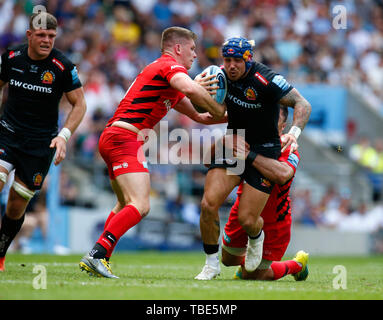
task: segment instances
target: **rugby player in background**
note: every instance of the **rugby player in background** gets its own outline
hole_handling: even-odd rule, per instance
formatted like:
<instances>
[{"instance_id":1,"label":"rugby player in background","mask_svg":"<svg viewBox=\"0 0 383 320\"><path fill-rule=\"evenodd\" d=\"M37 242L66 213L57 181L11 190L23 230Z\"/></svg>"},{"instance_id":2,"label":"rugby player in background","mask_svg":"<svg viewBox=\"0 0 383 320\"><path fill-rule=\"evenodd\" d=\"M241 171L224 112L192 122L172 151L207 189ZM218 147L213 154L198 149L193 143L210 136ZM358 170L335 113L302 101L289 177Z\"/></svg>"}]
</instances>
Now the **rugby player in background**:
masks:
<instances>
[{"instance_id":1,"label":"rugby player in background","mask_svg":"<svg viewBox=\"0 0 383 320\"><path fill-rule=\"evenodd\" d=\"M210 124L223 117L226 108L214 100L206 89L188 76L187 72L191 67L196 55L195 34L187 29L179 27L170 27L162 32L161 46L162 56L144 68L127 91L119 105L114 115L108 122L99 140L99 147L100 153L107 165L112 188L117 198L117 203L109 215L105 223L104 230L92 249L80 260L80 269L94 275L110 278L117 278L112 273L108 262L113 250L121 236L131 228L140 222L142 218L148 214L150 207L150 177L146 161L141 147L146 137L140 138L145 130L152 129L170 110L174 109L203 124ZM192 103L201 107L208 112L200 114L196 111Z\"/></svg>"},{"instance_id":2,"label":"rugby player in background","mask_svg":"<svg viewBox=\"0 0 383 320\"><path fill-rule=\"evenodd\" d=\"M228 90L225 102L227 109L228 124L227 128L234 130L245 129L245 139L250 148L245 161L245 168L242 174L230 175L225 171L231 167L237 166L236 161L244 161L237 159L224 159L223 163L213 162L210 167L206 177L204 193L201 205L200 227L203 245L206 256L205 264L202 270L194 279L201 280L210 280L220 274L219 256L218 258L220 227L218 210L230 193L242 180L246 181L243 188L238 207L238 221L247 234L248 240L245 262L245 269L249 272L254 271L261 262L264 234L262 230L263 222L259 217L268 199L273 187L273 183L265 183L265 177L251 165L258 154L275 160L290 146L291 153L298 149L297 139L307 122L311 111L311 107L307 100L280 75L261 63L252 61L253 51L253 43L242 37L234 37L225 41L222 47L223 62L223 69L227 77ZM295 108L291 130L280 139L278 131L279 105Z\"/></svg>"},{"instance_id":3,"label":"rugby player in background","mask_svg":"<svg viewBox=\"0 0 383 320\"><path fill-rule=\"evenodd\" d=\"M290 154L290 146L281 153L281 155L278 160L267 158L261 155L257 156L252 164L264 177L275 184L259 219L263 219L263 230L265 234L261 264L253 272L247 272L244 267L244 263L247 243L247 234L238 221L238 208L243 187L243 183L240 184L237 193L237 198L231 209L229 219L225 226L222 238L222 256L221 260L224 265L231 266L240 265L234 278L261 280L277 280L289 274L293 275L296 281L306 280L308 273L308 254L303 251L299 251L293 260L280 261L285 253L289 243L291 235L291 224L292 222L289 192L300 158L299 154L297 150ZM286 122L288 117L288 107L281 107L278 128L281 136L286 126Z\"/></svg>"},{"instance_id":4,"label":"rugby player in background","mask_svg":"<svg viewBox=\"0 0 383 320\"><path fill-rule=\"evenodd\" d=\"M0 66L0 88L9 83L8 95L0 121L0 190L2 190L11 171L15 169L15 178L10 190L5 213L1 220L0 237L0 271L4 271L5 256L8 248L23 224L26 208L36 191L41 189L55 154L54 164L58 165L66 157L66 143L80 123L86 111L86 104L81 83L79 79L75 65L61 52L53 47L56 38L57 20L52 14L41 12L31 15L29 28L26 33L28 40L26 44L17 45L5 51L1 57ZM72 107L61 130L58 134L59 103L64 93Z\"/></svg>"}]
</instances>

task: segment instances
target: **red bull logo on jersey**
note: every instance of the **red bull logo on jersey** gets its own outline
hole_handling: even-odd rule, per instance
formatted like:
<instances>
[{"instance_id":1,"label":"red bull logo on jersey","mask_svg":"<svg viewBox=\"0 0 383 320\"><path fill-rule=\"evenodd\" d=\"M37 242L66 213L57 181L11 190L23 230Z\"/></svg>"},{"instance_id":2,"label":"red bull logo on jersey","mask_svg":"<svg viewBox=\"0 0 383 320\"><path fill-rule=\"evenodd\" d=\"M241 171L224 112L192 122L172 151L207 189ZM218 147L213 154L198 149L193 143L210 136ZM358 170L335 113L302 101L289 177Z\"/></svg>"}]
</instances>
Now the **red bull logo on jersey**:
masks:
<instances>
[{"instance_id":1,"label":"red bull logo on jersey","mask_svg":"<svg viewBox=\"0 0 383 320\"><path fill-rule=\"evenodd\" d=\"M53 72L49 71L45 71L42 73L41 80L42 78L42 83L47 84L52 84L55 78L55 76Z\"/></svg>"},{"instance_id":2,"label":"red bull logo on jersey","mask_svg":"<svg viewBox=\"0 0 383 320\"><path fill-rule=\"evenodd\" d=\"M255 90L256 89L254 89L250 87L245 90L245 95L248 100L254 100L252 101L256 100L257 96L257 94Z\"/></svg>"}]
</instances>

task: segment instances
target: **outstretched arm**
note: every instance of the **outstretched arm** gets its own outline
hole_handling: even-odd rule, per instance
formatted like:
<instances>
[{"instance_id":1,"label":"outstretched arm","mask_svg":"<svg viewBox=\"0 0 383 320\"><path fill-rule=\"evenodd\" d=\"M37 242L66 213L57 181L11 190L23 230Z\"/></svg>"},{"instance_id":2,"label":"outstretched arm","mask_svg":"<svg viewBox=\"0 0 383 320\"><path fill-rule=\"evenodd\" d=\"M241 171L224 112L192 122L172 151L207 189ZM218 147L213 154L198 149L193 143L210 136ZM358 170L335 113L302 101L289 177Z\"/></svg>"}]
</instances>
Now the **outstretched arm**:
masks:
<instances>
[{"instance_id":1,"label":"outstretched arm","mask_svg":"<svg viewBox=\"0 0 383 320\"><path fill-rule=\"evenodd\" d=\"M217 103L211 96L208 91L203 88L200 84L193 80L187 75L185 73L179 72L173 76L170 80L170 85L177 90L185 94L191 101L193 103L203 108L208 112L214 117L218 119L223 118L225 111L225 107L222 105Z\"/></svg>"},{"instance_id":2,"label":"outstretched arm","mask_svg":"<svg viewBox=\"0 0 383 320\"><path fill-rule=\"evenodd\" d=\"M292 127L289 132L281 137L282 143L282 152L289 146L291 145L291 153L295 151L298 147L297 140L301 132L306 125L309 119L311 112L311 106L309 102L301 95L297 89L293 88L290 92L280 99L279 103L284 106L294 108L293 119Z\"/></svg>"},{"instance_id":3,"label":"outstretched arm","mask_svg":"<svg viewBox=\"0 0 383 320\"><path fill-rule=\"evenodd\" d=\"M223 123L227 122L227 115L225 114L222 119L217 119L212 116L209 112L201 113L197 112L190 100L186 97L185 97L173 108L177 111L187 116L193 120L197 122L202 124L209 125Z\"/></svg>"}]
</instances>

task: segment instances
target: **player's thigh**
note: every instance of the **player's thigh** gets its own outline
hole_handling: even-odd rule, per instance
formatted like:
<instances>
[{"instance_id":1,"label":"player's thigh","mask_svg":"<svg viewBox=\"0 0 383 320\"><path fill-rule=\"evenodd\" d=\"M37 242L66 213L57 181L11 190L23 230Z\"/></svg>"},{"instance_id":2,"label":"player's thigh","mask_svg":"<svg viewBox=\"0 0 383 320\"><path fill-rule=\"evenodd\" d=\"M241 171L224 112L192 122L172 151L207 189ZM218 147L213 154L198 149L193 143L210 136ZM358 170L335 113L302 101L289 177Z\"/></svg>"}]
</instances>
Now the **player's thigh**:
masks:
<instances>
[{"instance_id":1,"label":"player's thigh","mask_svg":"<svg viewBox=\"0 0 383 320\"><path fill-rule=\"evenodd\" d=\"M119 206L123 207L128 203L131 201L129 197L129 195L125 195L119 185L115 179L111 180L110 181L110 182L112 189L115 194L116 195ZM120 211L123 208L119 208ZM127 198L124 197L126 196Z\"/></svg>"},{"instance_id":2,"label":"player's thigh","mask_svg":"<svg viewBox=\"0 0 383 320\"><path fill-rule=\"evenodd\" d=\"M261 191L253 187L248 184L244 184L243 189L240 200L238 210L238 219L243 221L244 217L251 217L255 219L259 217L269 198L269 194Z\"/></svg>"},{"instance_id":3,"label":"player's thigh","mask_svg":"<svg viewBox=\"0 0 383 320\"><path fill-rule=\"evenodd\" d=\"M201 205L203 209L210 210L217 210L223 203L235 187L239 184L241 180L239 176L233 175L228 175L225 168L215 168L208 171L205 182L204 193Z\"/></svg>"},{"instance_id":4,"label":"player's thigh","mask_svg":"<svg viewBox=\"0 0 383 320\"><path fill-rule=\"evenodd\" d=\"M125 204L133 204L142 215L146 215L150 209L150 176L148 172L132 172L128 173L122 174L116 177L115 182L115 186L120 194L121 192L125 200Z\"/></svg>"}]
</instances>

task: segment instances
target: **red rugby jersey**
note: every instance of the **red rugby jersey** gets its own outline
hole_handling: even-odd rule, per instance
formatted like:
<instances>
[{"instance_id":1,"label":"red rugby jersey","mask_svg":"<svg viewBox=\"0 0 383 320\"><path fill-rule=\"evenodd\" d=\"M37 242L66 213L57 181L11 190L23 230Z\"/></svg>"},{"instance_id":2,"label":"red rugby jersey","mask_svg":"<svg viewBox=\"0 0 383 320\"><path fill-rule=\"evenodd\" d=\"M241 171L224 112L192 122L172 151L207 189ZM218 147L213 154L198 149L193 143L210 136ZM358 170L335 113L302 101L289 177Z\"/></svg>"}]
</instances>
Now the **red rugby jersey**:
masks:
<instances>
[{"instance_id":1,"label":"red rugby jersey","mask_svg":"<svg viewBox=\"0 0 383 320\"><path fill-rule=\"evenodd\" d=\"M185 95L179 91L171 87L169 81L177 73L182 72L187 74L187 69L183 66L177 63L175 59L168 55L162 55L161 57L145 67L132 84L127 91L124 97L121 101L113 117L108 121L107 126L109 126L116 121L123 121L131 124L140 129L151 129L166 115L168 111L176 105Z\"/></svg>"},{"instance_id":2,"label":"red rugby jersey","mask_svg":"<svg viewBox=\"0 0 383 320\"><path fill-rule=\"evenodd\" d=\"M270 195L268 200L261 214L262 218L263 218L265 223L270 223L284 220L286 217L291 220L291 213L290 198L289 193L290 189L294 176L285 184L281 185L275 184ZM287 163L293 169L295 174L298 165L300 160L300 156L297 150L289 155L290 147L288 147L281 155L278 160ZM238 189L237 194L238 195L242 194L243 183L241 183Z\"/></svg>"}]
</instances>

